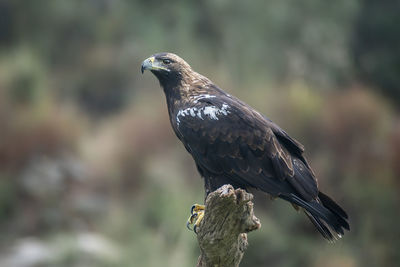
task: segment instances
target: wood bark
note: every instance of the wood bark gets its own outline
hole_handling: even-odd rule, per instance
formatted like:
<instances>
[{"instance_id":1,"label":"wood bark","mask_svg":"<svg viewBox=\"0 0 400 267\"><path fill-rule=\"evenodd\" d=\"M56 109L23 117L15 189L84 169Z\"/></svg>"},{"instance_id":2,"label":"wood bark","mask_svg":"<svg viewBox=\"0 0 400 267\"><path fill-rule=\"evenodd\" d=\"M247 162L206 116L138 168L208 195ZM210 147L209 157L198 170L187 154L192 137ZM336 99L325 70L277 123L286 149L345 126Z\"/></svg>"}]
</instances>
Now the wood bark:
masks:
<instances>
[{"instance_id":1,"label":"wood bark","mask_svg":"<svg viewBox=\"0 0 400 267\"><path fill-rule=\"evenodd\" d=\"M209 194L206 200L204 217L199 226L197 237L201 253L198 259L197 267L226 267L224 266L234 267L239 266L241 260L248 245L247 236L248 232L258 229L261 225L259 219L255 217L252 204L253 195L241 189L235 189L230 185L224 185L215 191Z\"/></svg>"}]
</instances>

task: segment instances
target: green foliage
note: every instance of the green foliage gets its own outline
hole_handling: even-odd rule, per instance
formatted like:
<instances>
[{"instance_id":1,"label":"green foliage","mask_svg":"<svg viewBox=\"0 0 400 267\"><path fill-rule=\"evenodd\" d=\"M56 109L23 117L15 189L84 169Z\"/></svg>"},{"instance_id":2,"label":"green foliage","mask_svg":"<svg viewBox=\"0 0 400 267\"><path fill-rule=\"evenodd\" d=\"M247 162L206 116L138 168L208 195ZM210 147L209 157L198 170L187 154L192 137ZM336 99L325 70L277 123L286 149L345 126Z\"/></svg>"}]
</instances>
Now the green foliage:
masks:
<instances>
[{"instance_id":1,"label":"green foliage","mask_svg":"<svg viewBox=\"0 0 400 267\"><path fill-rule=\"evenodd\" d=\"M400 7L399 2L388 0L383 1L375 0L360 0L361 8L356 20L352 48L351 52L355 62L355 65L358 75L362 80L375 86L386 95L390 97L394 103L400 104L400 79L398 70L400 69L400 30L398 26L400 22L400 18L397 13Z\"/></svg>"}]
</instances>

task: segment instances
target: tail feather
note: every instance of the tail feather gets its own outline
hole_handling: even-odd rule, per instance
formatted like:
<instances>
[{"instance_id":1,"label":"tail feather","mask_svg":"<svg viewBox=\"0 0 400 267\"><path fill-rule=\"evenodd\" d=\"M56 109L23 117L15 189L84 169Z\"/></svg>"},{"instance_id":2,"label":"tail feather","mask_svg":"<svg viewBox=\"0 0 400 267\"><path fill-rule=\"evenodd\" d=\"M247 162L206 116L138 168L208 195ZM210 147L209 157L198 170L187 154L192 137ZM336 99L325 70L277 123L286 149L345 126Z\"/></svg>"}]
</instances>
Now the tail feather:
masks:
<instances>
[{"instance_id":1,"label":"tail feather","mask_svg":"<svg viewBox=\"0 0 400 267\"><path fill-rule=\"evenodd\" d=\"M315 200L308 202L297 196L293 194L285 195L281 195L280 197L303 208L307 216L314 225L323 236L330 241L333 241L339 238L344 234L344 230L350 230L350 227L347 221L348 217L345 211L331 199L324 194L320 192L319 195L321 197Z\"/></svg>"},{"instance_id":2,"label":"tail feather","mask_svg":"<svg viewBox=\"0 0 400 267\"><path fill-rule=\"evenodd\" d=\"M333 240L334 238L334 237L328 227L317 217L315 217L305 210L306 211L304 211L307 216L314 225L323 236L325 239L329 240Z\"/></svg>"},{"instance_id":3,"label":"tail feather","mask_svg":"<svg viewBox=\"0 0 400 267\"><path fill-rule=\"evenodd\" d=\"M321 201L323 204L323 205L336 214L341 217L348 219L348 216L346 212L336 203L329 197L325 194L321 192L319 192L318 196Z\"/></svg>"}]
</instances>

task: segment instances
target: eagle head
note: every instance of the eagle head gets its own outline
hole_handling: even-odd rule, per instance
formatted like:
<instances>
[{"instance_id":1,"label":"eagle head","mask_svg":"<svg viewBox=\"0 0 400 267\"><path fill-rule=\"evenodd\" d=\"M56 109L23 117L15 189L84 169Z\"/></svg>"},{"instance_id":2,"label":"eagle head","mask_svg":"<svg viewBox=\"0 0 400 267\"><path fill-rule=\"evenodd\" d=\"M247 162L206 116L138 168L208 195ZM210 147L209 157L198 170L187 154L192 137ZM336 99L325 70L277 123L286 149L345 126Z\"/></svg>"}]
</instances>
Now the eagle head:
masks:
<instances>
[{"instance_id":1,"label":"eagle head","mask_svg":"<svg viewBox=\"0 0 400 267\"><path fill-rule=\"evenodd\" d=\"M142 74L146 70L150 70L158 79L164 88L167 84L173 85L171 84L177 83L183 79L187 76L192 72L190 65L178 56L172 53L157 53L148 58L142 62L141 69Z\"/></svg>"}]
</instances>

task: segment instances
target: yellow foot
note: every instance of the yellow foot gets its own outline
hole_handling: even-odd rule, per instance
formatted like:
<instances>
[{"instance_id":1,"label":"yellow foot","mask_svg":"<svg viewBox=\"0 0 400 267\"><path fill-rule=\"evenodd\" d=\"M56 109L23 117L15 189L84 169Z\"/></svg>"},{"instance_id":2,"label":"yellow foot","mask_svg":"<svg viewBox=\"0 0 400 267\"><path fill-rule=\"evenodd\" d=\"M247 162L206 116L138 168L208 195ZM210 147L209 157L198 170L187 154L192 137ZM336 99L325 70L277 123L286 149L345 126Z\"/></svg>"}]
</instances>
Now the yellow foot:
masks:
<instances>
[{"instance_id":1,"label":"yellow foot","mask_svg":"<svg viewBox=\"0 0 400 267\"><path fill-rule=\"evenodd\" d=\"M197 235L197 232L199 225L203 218L204 214L205 207L204 205L194 204L191 208L191 215L188 220L186 224L188 229L192 231L191 227L193 224L193 230Z\"/></svg>"}]
</instances>

